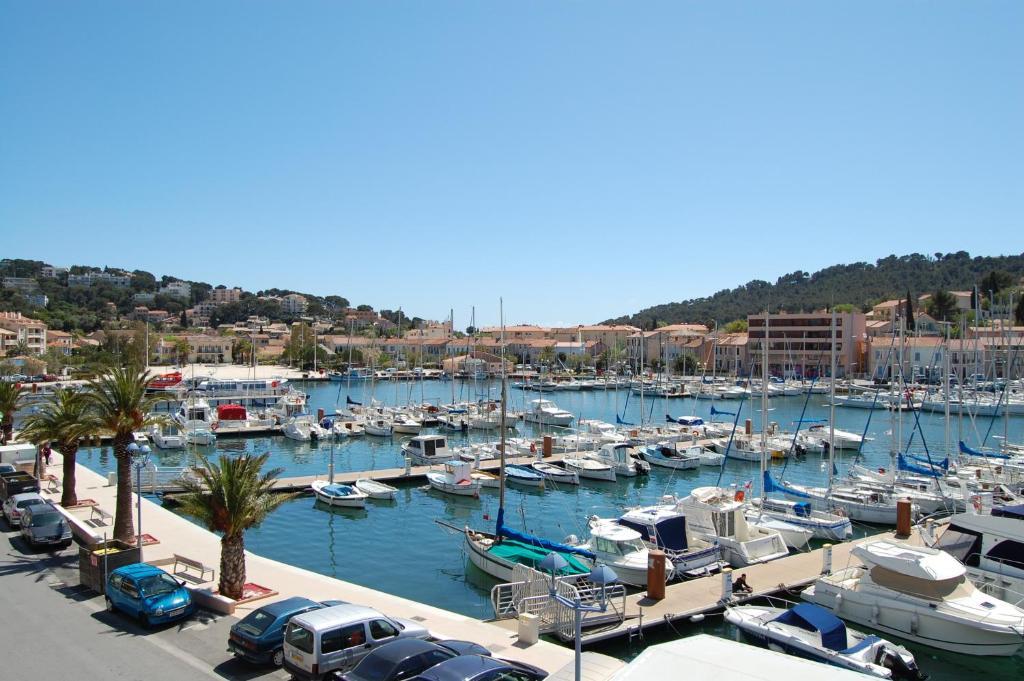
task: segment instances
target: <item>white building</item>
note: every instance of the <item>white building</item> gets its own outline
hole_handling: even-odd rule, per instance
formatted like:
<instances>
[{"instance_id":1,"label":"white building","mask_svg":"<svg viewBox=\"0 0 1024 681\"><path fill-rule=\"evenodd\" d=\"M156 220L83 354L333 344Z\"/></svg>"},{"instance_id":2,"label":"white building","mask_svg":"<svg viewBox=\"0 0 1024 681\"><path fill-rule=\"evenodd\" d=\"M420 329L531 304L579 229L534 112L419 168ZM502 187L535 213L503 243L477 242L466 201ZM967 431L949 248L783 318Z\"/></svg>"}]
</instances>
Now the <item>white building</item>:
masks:
<instances>
[{"instance_id":1,"label":"white building","mask_svg":"<svg viewBox=\"0 0 1024 681\"><path fill-rule=\"evenodd\" d=\"M305 313L308 306L308 302L306 298L299 294L292 293L281 297L281 304L282 312L288 315L296 316Z\"/></svg>"},{"instance_id":2,"label":"white building","mask_svg":"<svg viewBox=\"0 0 1024 681\"><path fill-rule=\"evenodd\" d=\"M207 300L217 305L239 302L243 291L239 287L229 288L222 288L218 287L211 290Z\"/></svg>"},{"instance_id":3,"label":"white building","mask_svg":"<svg viewBox=\"0 0 1024 681\"><path fill-rule=\"evenodd\" d=\"M0 328L12 333L3 334L2 342L6 347L4 351L21 343L26 345L33 354L42 354L46 351L47 337L47 325L42 321L26 317L17 312L0 312Z\"/></svg>"},{"instance_id":4,"label":"white building","mask_svg":"<svg viewBox=\"0 0 1024 681\"><path fill-rule=\"evenodd\" d=\"M165 295L186 300L190 300L191 296L191 284L187 282L177 281L173 281L161 286L159 293Z\"/></svg>"},{"instance_id":5,"label":"white building","mask_svg":"<svg viewBox=\"0 0 1024 681\"><path fill-rule=\"evenodd\" d=\"M69 268L63 267L57 267L46 265L41 268L41 276L45 278L57 278L67 273Z\"/></svg>"},{"instance_id":6,"label":"white building","mask_svg":"<svg viewBox=\"0 0 1024 681\"><path fill-rule=\"evenodd\" d=\"M116 274L108 272L99 272L92 271L82 274L68 274L68 286L75 286L90 287L97 283L105 283L116 287L125 288L130 287L132 275L128 274Z\"/></svg>"}]
</instances>

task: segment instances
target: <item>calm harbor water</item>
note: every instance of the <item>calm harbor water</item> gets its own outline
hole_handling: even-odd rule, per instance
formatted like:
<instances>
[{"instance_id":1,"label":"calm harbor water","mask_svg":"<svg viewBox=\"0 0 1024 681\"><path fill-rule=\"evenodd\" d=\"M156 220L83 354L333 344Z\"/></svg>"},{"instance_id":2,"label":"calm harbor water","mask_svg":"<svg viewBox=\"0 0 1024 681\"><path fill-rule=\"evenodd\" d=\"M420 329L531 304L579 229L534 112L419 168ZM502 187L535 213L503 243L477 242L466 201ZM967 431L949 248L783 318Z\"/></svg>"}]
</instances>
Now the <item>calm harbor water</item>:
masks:
<instances>
[{"instance_id":1,"label":"calm harbor water","mask_svg":"<svg viewBox=\"0 0 1024 681\"><path fill-rule=\"evenodd\" d=\"M491 617L489 593L496 582L470 564L463 553L461 535L434 522L440 520L456 526L492 527L497 513L497 490L484 490L479 500L445 496L416 484L405 484L394 502L370 502L366 510L318 508L308 496L286 503L259 527L247 533L247 548L266 557L479 618ZM676 472L655 467L650 476L609 483L586 483L578 487L548 485L545 492L507 488L506 523L558 541L571 534L585 537L587 517L616 515L626 506L655 503L664 494L684 495L693 487L720 483L758 486L758 465L731 461L723 471L709 468ZM354 438L335 443L303 444L279 436L220 440L215 447L204 448L206 455L271 452L270 465L284 469L283 475L325 474L333 451L336 471L352 471L403 466L400 439ZM1024 679L1024 657L976 659L909 645L933 680L958 679L980 673L991 679ZM640 398L624 391L559 392L543 396L580 417L640 422ZM882 410L836 409L837 427L860 433L867 427L868 438L861 455L866 465L889 468L894 417ZM596 649L625 658L634 656L647 644L701 631L734 638L737 632L716 615L702 622L649 633L644 642L616 643ZM771 398L768 420L792 431L806 406L804 421L828 418L827 395ZM453 385L447 382L377 384L375 398L388 403L414 401L451 402ZM345 404L346 395L357 401L369 401L370 386L312 383L300 387L308 393L311 412L323 407L328 413ZM936 462L945 456L945 422L942 414L923 413L910 450L924 456L925 445ZM663 423L666 414L695 414L709 420L711 402L688 399L644 400L644 418ZM999 443L992 438L1003 434L1003 422L985 418L957 423L955 415L950 426L951 450L955 450L958 431L968 444ZM784 477L797 482L823 484L827 474L825 462L817 454L786 464ZM113 457L108 447L80 451L79 462L102 473L113 469ZM454 383L456 400L498 396L498 384ZM733 412L742 406L739 423L749 416L759 428L761 400L717 402L715 408ZM192 462L193 452L156 450L158 465L182 465ZM510 389L511 408L520 409L538 394ZM451 444L496 438L494 432L450 436ZM1009 425L1010 441L1019 442L1024 434L1024 419L1012 418ZM915 427L915 415L903 414L903 448ZM841 474L854 455L844 452L837 463ZM540 432L520 423L520 433L534 435ZM777 477L783 473L782 463L771 466ZM861 536L872 528L857 528Z\"/></svg>"}]
</instances>

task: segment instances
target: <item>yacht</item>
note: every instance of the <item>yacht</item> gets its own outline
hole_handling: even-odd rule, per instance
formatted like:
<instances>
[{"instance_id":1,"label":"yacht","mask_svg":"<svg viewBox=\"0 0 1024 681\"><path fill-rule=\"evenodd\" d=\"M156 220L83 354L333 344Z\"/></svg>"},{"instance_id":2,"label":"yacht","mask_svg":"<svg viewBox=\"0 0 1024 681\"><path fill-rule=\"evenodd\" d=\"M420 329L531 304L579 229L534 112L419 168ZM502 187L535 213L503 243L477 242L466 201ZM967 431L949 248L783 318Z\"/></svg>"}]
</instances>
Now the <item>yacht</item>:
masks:
<instances>
[{"instance_id":1,"label":"yacht","mask_svg":"<svg viewBox=\"0 0 1024 681\"><path fill-rule=\"evenodd\" d=\"M525 412L523 417L525 421L548 426L570 426L575 417L569 412L559 408L552 401L541 399L530 400L530 408Z\"/></svg>"},{"instance_id":2,"label":"yacht","mask_svg":"<svg viewBox=\"0 0 1024 681\"><path fill-rule=\"evenodd\" d=\"M698 468L701 464L701 453L703 449L700 445L695 445L680 451L676 447L665 443L641 448L641 454L648 463L654 466L684 470Z\"/></svg>"},{"instance_id":3,"label":"yacht","mask_svg":"<svg viewBox=\"0 0 1024 681\"><path fill-rule=\"evenodd\" d=\"M985 593L1018 605L1024 605L1024 505L1005 507L993 507L990 514L973 512L957 514L950 517L949 523L934 543L934 547L943 550L964 564L968 577L975 586Z\"/></svg>"},{"instance_id":4,"label":"yacht","mask_svg":"<svg viewBox=\"0 0 1024 681\"><path fill-rule=\"evenodd\" d=\"M446 437L441 435L418 435L403 444L401 448L404 454L410 457L415 465L431 465L451 461L456 455L448 448Z\"/></svg>"},{"instance_id":5,"label":"yacht","mask_svg":"<svg viewBox=\"0 0 1024 681\"><path fill-rule=\"evenodd\" d=\"M675 576L683 578L692 578L716 572L727 565L722 559L721 547L715 542L708 541L698 536L690 530L686 516L678 511L673 503L631 509L619 517L617 522L638 532L654 547L663 550L673 566ZM671 502L674 498L668 497L667 501Z\"/></svg>"},{"instance_id":6,"label":"yacht","mask_svg":"<svg viewBox=\"0 0 1024 681\"><path fill-rule=\"evenodd\" d=\"M643 541L639 532L631 528L621 525L614 519L601 519L594 516L589 519L590 539L580 547L586 549L594 554L595 562L604 564L611 568L622 583L643 588L647 588L649 549ZM666 568L666 581L672 579L673 571L670 563Z\"/></svg>"},{"instance_id":7,"label":"yacht","mask_svg":"<svg viewBox=\"0 0 1024 681\"><path fill-rule=\"evenodd\" d=\"M697 487L677 504L677 509L686 515L694 532L709 542L717 542L721 545L724 558L735 568L765 562L788 555L788 549L782 536L778 531L753 526L748 523L745 516L744 491L719 487Z\"/></svg>"},{"instance_id":8,"label":"yacht","mask_svg":"<svg viewBox=\"0 0 1024 681\"><path fill-rule=\"evenodd\" d=\"M626 444L605 444L595 452L584 455L584 458L590 458L611 467L617 476L632 477L639 475L647 475L650 471L650 464L640 456L634 448Z\"/></svg>"},{"instance_id":9,"label":"yacht","mask_svg":"<svg viewBox=\"0 0 1024 681\"><path fill-rule=\"evenodd\" d=\"M944 551L883 539L865 543L853 548L852 555L863 562L863 566L850 567L818 578L814 584L803 592L803 598L829 609L839 617L918 643L961 654L985 656L1013 656L1024 642L1024 610L978 590L967 578L965 566Z\"/></svg>"},{"instance_id":10,"label":"yacht","mask_svg":"<svg viewBox=\"0 0 1024 681\"><path fill-rule=\"evenodd\" d=\"M848 431L838 429L830 430L829 423L821 423L810 426L807 430L808 434L821 440L826 443L829 441L830 432L833 433L836 450L859 450L863 444L864 438L859 434Z\"/></svg>"},{"instance_id":11,"label":"yacht","mask_svg":"<svg viewBox=\"0 0 1024 681\"><path fill-rule=\"evenodd\" d=\"M165 449L185 448L185 439L176 422L166 422L153 426L150 432L150 436L153 442L158 448Z\"/></svg>"}]
</instances>

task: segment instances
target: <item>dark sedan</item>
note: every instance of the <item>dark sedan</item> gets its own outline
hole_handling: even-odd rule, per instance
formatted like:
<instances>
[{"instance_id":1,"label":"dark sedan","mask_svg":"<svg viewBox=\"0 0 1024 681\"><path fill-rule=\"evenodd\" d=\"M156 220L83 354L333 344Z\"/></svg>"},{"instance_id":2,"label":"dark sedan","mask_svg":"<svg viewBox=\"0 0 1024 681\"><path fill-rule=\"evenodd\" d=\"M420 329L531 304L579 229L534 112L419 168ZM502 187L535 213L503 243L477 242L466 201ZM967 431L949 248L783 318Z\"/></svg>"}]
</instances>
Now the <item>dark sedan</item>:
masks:
<instances>
[{"instance_id":1,"label":"dark sedan","mask_svg":"<svg viewBox=\"0 0 1024 681\"><path fill-rule=\"evenodd\" d=\"M465 655L456 657L436 665L421 673L414 681L538 681L547 677L547 673L536 667L522 663L476 655Z\"/></svg>"},{"instance_id":2,"label":"dark sedan","mask_svg":"<svg viewBox=\"0 0 1024 681\"><path fill-rule=\"evenodd\" d=\"M229 652L242 659L255 664L272 664L279 667L283 664L283 646L284 630L289 620L293 617L310 611L343 603L343 601L326 601L322 603L301 597L291 597L262 607L250 613L240 621L232 626L229 637Z\"/></svg>"},{"instance_id":3,"label":"dark sedan","mask_svg":"<svg viewBox=\"0 0 1024 681\"><path fill-rule=\"evenodd\" d=\"M362 659L355 668L346 673L336 673L333 678L337 681L398 681L410 678L440 663L460 655L491 655L489 650L472 642L455 640L431 642L418 639L400 639L376 648Z\"/></svg>"}]
</instances>

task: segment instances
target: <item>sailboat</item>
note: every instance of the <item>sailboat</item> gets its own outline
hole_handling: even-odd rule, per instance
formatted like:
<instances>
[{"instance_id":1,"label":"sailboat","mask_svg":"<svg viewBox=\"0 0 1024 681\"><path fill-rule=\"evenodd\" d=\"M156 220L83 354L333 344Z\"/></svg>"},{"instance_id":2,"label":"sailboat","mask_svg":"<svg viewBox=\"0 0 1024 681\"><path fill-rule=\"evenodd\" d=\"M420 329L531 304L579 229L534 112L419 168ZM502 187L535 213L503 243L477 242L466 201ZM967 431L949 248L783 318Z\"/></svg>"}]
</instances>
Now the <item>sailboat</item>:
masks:
<instances>
[{"instance_id":1,"label":"sailboat","mask_svg":"<svg viewBox=\"0 0 1024 681\"><path fill-rule=\"evenodd\" d=\"M514 530L504 525L506 472L505 463L506 454L507 384L504 356L504 333L502 333L502 358L500 424L499 505L494 533L470 529L468 525L464 530L465 546L470 560L475 566L495 578L505 582L513 581L516 565L524 565L536 568L549 553L556 552L566 562L559 574L588 574L596 556L587 549L553 542Z\"/></svg>"}]
</instances>

